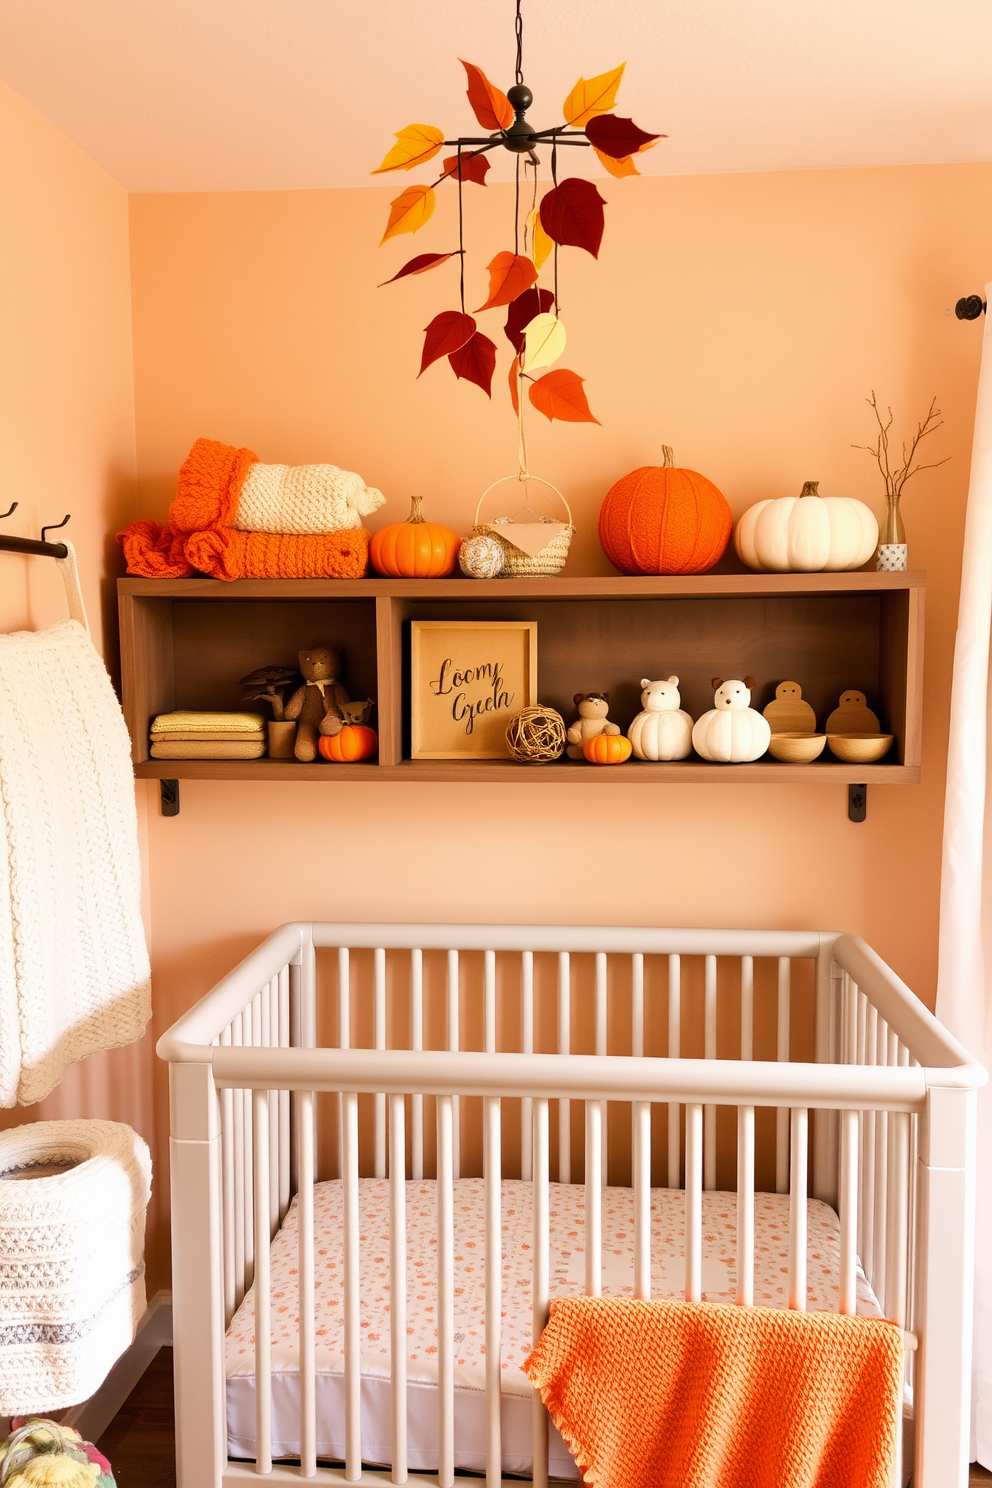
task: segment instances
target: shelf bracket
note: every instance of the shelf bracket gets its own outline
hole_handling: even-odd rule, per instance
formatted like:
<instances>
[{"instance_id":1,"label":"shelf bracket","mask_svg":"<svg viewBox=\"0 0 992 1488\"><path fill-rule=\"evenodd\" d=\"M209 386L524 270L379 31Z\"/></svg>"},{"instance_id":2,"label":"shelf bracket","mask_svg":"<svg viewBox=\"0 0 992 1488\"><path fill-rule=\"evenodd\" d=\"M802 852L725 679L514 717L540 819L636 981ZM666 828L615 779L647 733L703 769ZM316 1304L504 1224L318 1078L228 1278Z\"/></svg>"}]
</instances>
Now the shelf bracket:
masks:
<instances>
[{"instance_id":1,"label":"shelf bracket","mask_svg":"<svg viewBox=\"0 0 992 1488\"><path fill-rule=\"evenodd\" d=\"M849 820L856 823L865 822L867 810L867 784L849 784L848 791L848 812Z\"/></svg>"},{"instance_id":2,"label":"shelf bracket","mask_svg":"<svg viewBox=\"0 0 992 1488\"><path fill-rule=\"evenodd\" d=\"M180 810L180 792L178 779L164 779L160 780L160 800L161 816L166 817L174 817L178 815Z\"/></svg>"}]
</instances>

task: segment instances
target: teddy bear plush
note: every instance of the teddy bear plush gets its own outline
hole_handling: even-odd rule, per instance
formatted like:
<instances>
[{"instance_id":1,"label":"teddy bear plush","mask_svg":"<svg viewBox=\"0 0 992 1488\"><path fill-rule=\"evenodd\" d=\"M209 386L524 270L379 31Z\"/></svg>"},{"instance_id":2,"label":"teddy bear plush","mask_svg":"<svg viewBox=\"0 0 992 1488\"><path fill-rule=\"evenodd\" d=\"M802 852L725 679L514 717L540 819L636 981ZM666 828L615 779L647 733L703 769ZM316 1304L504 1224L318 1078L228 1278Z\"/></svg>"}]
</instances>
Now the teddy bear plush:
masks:
<instances>
[{"instance_id":1,"label":"teddy bear plush","mask_svg":"<svg viewBox=\"0 0 992 1488\"><path fill-rule=\"evenodd\" d=\"M620 733L619 727L607 719L609 704L608 693L597 692L586 694L575 694L573 700L580 716L567 730L567 756L572 759L584 759L583 745L586 740L601 734L616 735Z\"/></svg>"},{"instance_id":2,"label":"teddy bear plush","mask_svg":"<svg viewBox=\"0 0 992 1488\"><path fill-rule=\"evenodd\" d=\"M348 694L340 682L341 658L338 652L326 647L311 647L298 653L299 670L305 680L285 705L285 719L297 721L294 755L300 762L312 763L318 755L318 735L333 736L340 732L343 722L342 705L349 702Z\"/></svg>"}]
</instances>

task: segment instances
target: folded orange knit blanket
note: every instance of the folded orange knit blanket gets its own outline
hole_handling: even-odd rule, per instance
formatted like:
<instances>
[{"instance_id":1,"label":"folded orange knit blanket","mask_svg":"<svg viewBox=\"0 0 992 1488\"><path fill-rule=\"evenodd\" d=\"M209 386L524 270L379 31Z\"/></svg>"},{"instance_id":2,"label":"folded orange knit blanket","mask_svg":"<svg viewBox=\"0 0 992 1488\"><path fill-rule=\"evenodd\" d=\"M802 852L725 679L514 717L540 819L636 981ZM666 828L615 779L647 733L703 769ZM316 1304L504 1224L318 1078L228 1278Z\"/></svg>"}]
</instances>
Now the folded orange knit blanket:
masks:
<instances>
[{"instance_id":1,"label":"folded orange knit blanket","mask_svg":"<svg viewBox=\"0 0 992 1488\"><path fill-rule=\"evenodd\" d=\"M524 1367L583 1472L584 1482L597 1488L890 1488L901 1412L902 1334L896 1325L877 1319L755 1307L571 1296L551 1302L550 1321Z\"/></svg>"},{"instance_id":2,"label":"folded orange knit blanket","mask_svg":"<svg viewBox=\"0 0 992 1488\"><path fill-rule=\"evenodd\" d=\"M369 534L362 528L323 534L304 535L245 532L225 528L182 534L148 519L135 522L116 538L125 551L128 573L151 578L181 578L199 572L214 578L230 581L242 578L359 578L368 571Z\"/></svg>"}]
</instances>

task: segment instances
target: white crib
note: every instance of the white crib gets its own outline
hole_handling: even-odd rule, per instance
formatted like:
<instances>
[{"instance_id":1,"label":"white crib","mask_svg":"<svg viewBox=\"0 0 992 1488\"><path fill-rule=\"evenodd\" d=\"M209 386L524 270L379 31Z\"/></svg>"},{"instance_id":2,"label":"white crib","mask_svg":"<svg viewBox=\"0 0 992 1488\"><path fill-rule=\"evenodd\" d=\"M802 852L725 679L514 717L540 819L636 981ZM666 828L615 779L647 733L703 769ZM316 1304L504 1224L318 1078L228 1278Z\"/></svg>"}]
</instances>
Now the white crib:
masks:
<instances>
[{"instance_id":1,"label":"white crib","mask_svg":"<svg viewBox=\"0 0 992 1488\"><path fill-rule=\"evenodd\" d=\"M684 1193L684 1297L702 1298L704 1193L736 1189L735 1301L755 1303L755 1174L788 1212L787 1306L806 1307L809 1195L836 1207L840 1233L830 1306L851 1314L867 1281L885 1315L906 1329L906 1408L913 1418L915 1488L961 1488L968 1476L976 1090L988 1077L881 960L857 937L828 933L573 927L300 923L280 927L161 1038L157 1052L170 1063L173 1269L178 1483L181 1488L215 1488L258 1479L283 1486L305 1479L366 1484L479 1482L457 1472L454 1195L465 1175L481 1176L484 1214L484 1469L489 1488L504 1482L505 1396L501 1399L503 1179L523 1179L532 1211L529 1291L534 1339L545 1325L551 1291L549 1196L581 1169L584 1183L584 1284L591 1295L603 1287L602 1203L611 1168L632 1195L631 1294L652 1295L652 1175ZM408 1472L407 1287L407 1180L431 1179L436 1216L436 1472ZM362 1298L360 1288L360 1172L388 1191L388 1367L391 1467L363 1467ZM314 1195L318 1177L339 1179L343 1259L342 1466L319 1465ZM294 1198L296 1464L273 1463L272 1248ZM229 1458L225 1333L253 1287L254 1461ZM548 1418L535 1396L529 1404L533 1485L548 1484Z\"/></svg>"}]
</instances>

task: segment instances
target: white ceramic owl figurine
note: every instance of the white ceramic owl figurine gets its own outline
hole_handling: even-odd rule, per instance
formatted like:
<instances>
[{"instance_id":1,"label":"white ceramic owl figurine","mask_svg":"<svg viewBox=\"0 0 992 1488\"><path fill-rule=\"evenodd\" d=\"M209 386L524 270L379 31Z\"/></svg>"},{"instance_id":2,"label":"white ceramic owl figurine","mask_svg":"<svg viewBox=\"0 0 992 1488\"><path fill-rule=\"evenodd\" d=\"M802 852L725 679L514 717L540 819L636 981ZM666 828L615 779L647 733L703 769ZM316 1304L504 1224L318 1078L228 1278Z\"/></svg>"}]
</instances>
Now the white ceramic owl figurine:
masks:
<instances>
[{"instance_id":1,"label":"white ceramic owl figurine","mask_svg":"<svg viewBox=\"0 0 992 1488\"><path fill-rule=\"evenodd\" d=\"M751 691L755 684L754 678L748 677L741 680L712 679L715 690L714 708L702 715L692 729L692 744L697 753L708 761L726 763L748 762L760 758L767 750L771 736L770 724L762 715L750 707Z\"/></svg>"},{"instance_id":2,"label":"white ceramic owl figurine","mask_svg":"<svg viewBox=\"0 0 992 1488\"><path fill-rule=\"evenodd\" d=\"M677 675L664 680L653 681L641 678L641 702L643 711L635 717L627 732L634 753L639 759L656 762L685 759L691 751L693 719L682 709Z\"/></svg>"}]
</instances>

